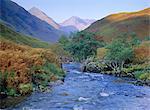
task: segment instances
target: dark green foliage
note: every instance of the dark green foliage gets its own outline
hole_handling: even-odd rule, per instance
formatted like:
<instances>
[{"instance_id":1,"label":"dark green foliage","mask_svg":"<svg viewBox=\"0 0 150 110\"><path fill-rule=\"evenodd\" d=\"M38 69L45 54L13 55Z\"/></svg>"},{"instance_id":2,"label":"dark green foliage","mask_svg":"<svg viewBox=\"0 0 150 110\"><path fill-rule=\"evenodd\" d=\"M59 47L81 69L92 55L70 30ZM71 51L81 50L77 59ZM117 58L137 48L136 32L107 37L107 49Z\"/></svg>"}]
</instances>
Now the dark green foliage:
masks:
<instances>
[{"instance_id":1,"label":"dark green foliage","mask_svg":"<svg viewBox=\"0 0 150 110\"><path fill-rule=\"evenodd\" d=\"M17 93L15 89L13 88L7 88L7 95L10 96L17 96Z\"/></svg>"},{"instance_id":2,"label":"dark green foliage","mask_svg":"<svg viewBox=\"0 0 150 110\"><path fill-rule=\"evenodd\" d=\"M10 77L14 78L14 72L13 71L9 72L6 71L2 73L0 70L0 94L3 93L7 94L9 96L16 96L17 94L17 92L15 88L11 88L7 87L7 79Z\"/></svg>"},{"instance_id":3,"label":"dark green foliage","mask_svg":"<svg viewBox=\"0 0 150 110\"><path fill-rule=\"evenodd\" d=\"M5 74L2 74L1 70L0 72L0 92L7 92L7 87L6 89L7 85L7 82L6 82L8 74L6 71Z\"/></svg>"},{"instance_id":4,"label":"dark green foliage","mask_svg":"<svg viewBox=\"0 0 150 110\"><path fill-rule=\"evenodd\" d=\"M121 71L124 65L125 61L130 60L132 60L133 56L133 50L131 42L128 41L126 36L125 35L121 37L120 37L112 42L112 43L107 46L108 52L107 50L106 56L106 60L108 60L109 61L112 68L116 71Z\"/></svg>"},{"instance_id":5,"label":"dark green foliage","mask_svg":"<svg viewBox=\"0 0 150 110\"><path fill-rule=\"evenodd\" d=\"M74 58L80 61L81 61L87 58L96 54L97 48L102 47L106 44L102 41L101 42L96 40L94 37L94 34L83 32L78 32L77 34L73 35L71 42L69 44L66 49L74 56Z\"/></svg>"},{"instance_id":6,"label":"dark green foliage","mask_svg":"<svg viewBox=\"0 0 150 110\"><path fill-rule=\"evenodd\" d=\"M106 57L108 60L113 60L119 62L126 61L124 60L131 59L133 55L132 51L133 52L132 48L125 42L122 40L118 39L114 41L109 45L107 47L108 51Z\"/></svg>"}]
</instances>

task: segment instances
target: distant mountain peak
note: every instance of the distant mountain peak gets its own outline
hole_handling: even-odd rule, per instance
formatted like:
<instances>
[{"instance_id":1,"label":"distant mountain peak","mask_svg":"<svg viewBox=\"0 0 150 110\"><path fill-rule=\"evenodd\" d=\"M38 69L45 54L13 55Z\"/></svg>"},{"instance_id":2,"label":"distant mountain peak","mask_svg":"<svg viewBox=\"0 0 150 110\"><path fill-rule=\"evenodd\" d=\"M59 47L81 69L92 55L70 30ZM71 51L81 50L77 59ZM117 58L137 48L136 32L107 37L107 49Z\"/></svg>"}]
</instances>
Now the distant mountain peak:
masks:
<instances>
[{"instance_id":1,"label":"distant mountain peak","mask_svg":"<svg viewBox=\"0 0 150 110\"><path fill-rule=\"evenodd\" d=\"M50 25L54 27L55 29L59 29L60 25L59 27L59 24L58 24L51 18L38 8L37 7L33 7L29 10L30 14L31 14L46 22Z\"/></svg>"},{"instance_id":2,"label":"distant mountain peak","mask_svg":"<svg viewBox=\"0 0 150 110\"><path fill-rule=\"evenodd\" d=\"M63 26L73 26L77 28L78 30L82 30L86 28L96 20L84 19L83 19L77 16L73 16L71 17L63 22L63 23L60 24Z\"/></svg>"},{"instance_id":3,"label":"distant mountain peak","mask_svg":"<svg viewBox=\"0 0 150 110\"><path fill-rule=\"evenodd\" d=\"M68 35L73 32L79 31L78 30L76 27L72 26L62 26L57 23L51 18L42 11L39 9L35 7L32 7L29 11L31 14L46 22L50 25L54 27L54 28L63 32ZM75 20L77 18L71 18Z\"/></svg>"}]
</instances>

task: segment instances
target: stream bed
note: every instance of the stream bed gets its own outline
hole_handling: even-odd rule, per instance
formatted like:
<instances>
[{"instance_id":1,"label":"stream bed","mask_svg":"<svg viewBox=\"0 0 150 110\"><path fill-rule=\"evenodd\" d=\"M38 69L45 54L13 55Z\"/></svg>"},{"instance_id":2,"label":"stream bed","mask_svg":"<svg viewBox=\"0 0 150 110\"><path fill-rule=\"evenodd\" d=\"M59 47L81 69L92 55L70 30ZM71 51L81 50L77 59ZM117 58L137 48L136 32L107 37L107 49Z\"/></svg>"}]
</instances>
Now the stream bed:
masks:
<instances>
[{"instance_id":1,"label":"stream bed","mask_svg":"<svg viewBox=\"0 0 150 110\"><path fill-rule=\"evenodd\" d=\"M150 110L150 87L142 86L136 86L130 83L132 79L114 77L114 76L105 75L93 73L84 73L80 72L80 64L74 63L70 64L64 64L63 67L67 72L67 74L65 78L64 83L55 85L52 87L52 91L50 92L45 93L35 92L29 97L24 101L18 105L10 109L13 110Z\"/></svg>"}]
</instances>

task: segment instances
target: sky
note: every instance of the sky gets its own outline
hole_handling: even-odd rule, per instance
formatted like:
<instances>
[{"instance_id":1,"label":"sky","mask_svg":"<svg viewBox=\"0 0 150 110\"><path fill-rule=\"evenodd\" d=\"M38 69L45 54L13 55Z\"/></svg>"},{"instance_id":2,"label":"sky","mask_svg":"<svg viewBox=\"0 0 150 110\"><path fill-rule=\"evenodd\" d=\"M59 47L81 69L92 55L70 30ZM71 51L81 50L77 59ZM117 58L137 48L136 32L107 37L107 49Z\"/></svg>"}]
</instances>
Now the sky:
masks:
<instances>
[{"instance_id":1,"label":"sky","mask_svg":"<svg viewBox=\"0 0 150 110\"><path fill-rule=\"evenodd\" d=\"M86 19L100 19L110 14L121 12L129 12L141 10L145 8L146 8L150 7L150 0L11 0L28 10L33 7L37 7L38 8L48 15L48 16L52 18L57 22L59 23L71 17L72 16L77 16Z\"/></svg>"}]
</instances>

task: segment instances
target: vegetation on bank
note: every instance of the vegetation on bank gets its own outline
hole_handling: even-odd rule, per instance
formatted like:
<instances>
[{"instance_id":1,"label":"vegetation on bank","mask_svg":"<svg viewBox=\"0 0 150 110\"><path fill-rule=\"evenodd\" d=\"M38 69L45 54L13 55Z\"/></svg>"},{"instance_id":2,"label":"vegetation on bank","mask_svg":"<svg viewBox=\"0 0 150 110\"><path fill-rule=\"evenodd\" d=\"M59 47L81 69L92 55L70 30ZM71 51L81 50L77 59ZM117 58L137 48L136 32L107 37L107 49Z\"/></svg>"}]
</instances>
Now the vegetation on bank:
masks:
<instances>
[{"instance_id":1,"label":"vegetation on bank","mask_svg":"<svg viewBox=\"0 0 150 110\"><path fill-rule=\"evenodd\" d=\"M150 85L150 62L149 64L150 58L150 45L149 37L145 37L145 39L140 40L135 33L127 34L122 34L114 39L113 41L108 43L103 41L100 37L92 33L88 33L83 31L73 35L69 40L65 40L67 41L64 46L64 49L70 52L73 57L78 61L82 62L84 65L83 71L95 72L102 73L113 74L119 76L124 76L133 77L139 80L145 81L144 82L148 85Z\"/></svg>"},{"instance_id":2,"label":"vegetation on bank","mask_svg":"<svg viewBox=\"0 0 150 110\"><path fill-rule=\"evenodd\" d=\"M63 70L61 69L61 65L59 60L57 56L53 51L49 49L39 48L33 48L29 46L21 45L2 39L0 41L0 89L1 90L0 92L1 98L5 96L16 96L23 95L31 93L34 89L39 89L43 91L48 84L48 82L58 80L56 79L61 79L63 78L65 74Z\"/></svg>"}]
</instances>

